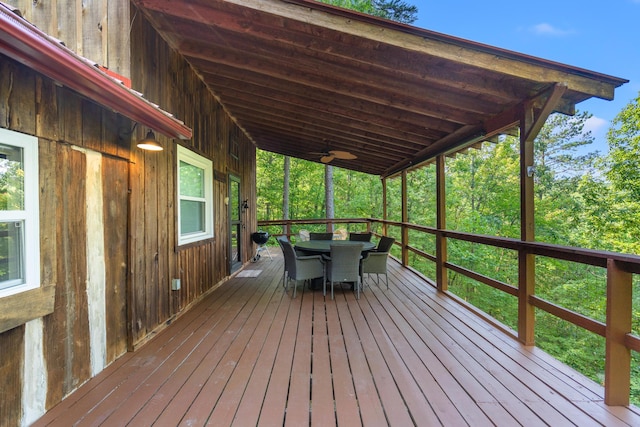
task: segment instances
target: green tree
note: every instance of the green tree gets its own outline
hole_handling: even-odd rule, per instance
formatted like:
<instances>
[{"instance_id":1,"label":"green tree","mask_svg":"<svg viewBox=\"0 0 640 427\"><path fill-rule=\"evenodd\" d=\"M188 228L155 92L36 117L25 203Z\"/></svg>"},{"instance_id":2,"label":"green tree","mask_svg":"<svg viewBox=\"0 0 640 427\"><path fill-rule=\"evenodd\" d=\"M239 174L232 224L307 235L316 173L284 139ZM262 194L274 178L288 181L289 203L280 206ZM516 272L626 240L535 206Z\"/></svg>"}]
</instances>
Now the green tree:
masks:
<instances>
[{"instance_id":1,"label":"green tree","mask_svg":"<svg viewBox=\"0 0 640 427\"><path fill-rule=\"evenodd\" d=\"M616 189L628 195L630 199L640 200L640 93L637 98L628 104L616 117L608 134L609 154L607 161L607 177Z\"/></svg>"},{"instance_id":2,"label":"green tree","mask_svg":"<svg viewBox=\"0 0 640 427\"><path fill-rule=\"evenodd\" d=\"M388 19L403 23L410 24L417 20L418 9L415 5L411 5L401 0L320 0L321 2L353 10Z\"/></svg>"}]
</instances>

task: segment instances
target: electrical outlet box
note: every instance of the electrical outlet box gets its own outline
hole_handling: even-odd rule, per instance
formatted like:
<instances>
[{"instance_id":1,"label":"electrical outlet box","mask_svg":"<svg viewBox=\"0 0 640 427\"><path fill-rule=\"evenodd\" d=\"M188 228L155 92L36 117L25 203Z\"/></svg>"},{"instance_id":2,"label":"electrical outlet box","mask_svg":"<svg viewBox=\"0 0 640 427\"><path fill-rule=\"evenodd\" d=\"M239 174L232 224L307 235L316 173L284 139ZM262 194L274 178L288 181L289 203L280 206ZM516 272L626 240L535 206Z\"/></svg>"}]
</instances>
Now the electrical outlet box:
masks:
<instances>
[{"instance_id":1,"label":"electrical outlet box","mask_svg":"<svg viewBox=\"0 0 640 427\"><path fill-rule=\"evenodd\" d=\"M171 284L171 289L174 290L180 290L181 286L181 284L180 279L173 278Z\"/></svg>"}]
</instances>

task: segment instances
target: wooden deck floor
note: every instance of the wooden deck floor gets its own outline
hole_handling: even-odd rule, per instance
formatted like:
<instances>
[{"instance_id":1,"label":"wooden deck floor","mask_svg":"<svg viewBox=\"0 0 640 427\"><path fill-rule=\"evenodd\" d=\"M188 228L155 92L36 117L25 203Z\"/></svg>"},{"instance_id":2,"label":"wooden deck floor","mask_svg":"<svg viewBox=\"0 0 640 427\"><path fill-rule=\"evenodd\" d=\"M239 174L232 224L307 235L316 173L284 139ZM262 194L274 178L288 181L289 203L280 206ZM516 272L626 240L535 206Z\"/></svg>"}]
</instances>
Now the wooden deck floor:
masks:
<instances>
[{"instance_id":1,"label":"wooden deck floor","mask_svg":"<svg viewBox=\"0 0 640 427\"><path fill-rule=\"evenodd\" d=\"M295 300L281 287L282 259L280 255L247 266L257 277L233 277L137 351L125 355L42 417L34 426L147 426L255 426L335 426L411 426L489 426L640 425L638 409L604 406L602 388L537 349L525 347L467 311L391 261L390 289L372 284L357 301L350 290L336 291L335 301L300 286Z\"/></svg>"}]
</instances>

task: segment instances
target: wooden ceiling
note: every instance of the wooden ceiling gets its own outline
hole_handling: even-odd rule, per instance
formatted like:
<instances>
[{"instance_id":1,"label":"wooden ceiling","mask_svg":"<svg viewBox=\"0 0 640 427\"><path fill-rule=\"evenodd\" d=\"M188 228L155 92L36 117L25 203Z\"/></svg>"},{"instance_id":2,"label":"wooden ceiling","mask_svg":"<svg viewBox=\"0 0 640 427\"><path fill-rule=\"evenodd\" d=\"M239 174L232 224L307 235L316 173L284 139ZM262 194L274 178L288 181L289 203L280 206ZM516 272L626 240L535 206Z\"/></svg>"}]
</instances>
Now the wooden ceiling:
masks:
<instances>
[{"instance_id":1,"label":"wooden ceiling","mask_svg":"<svg viewBox=\"0 0 640 427\"><path fill-rule=\"evenodd\" d=\"M434 157L499 134L517 123L523 104L539 98L559 84L567 87L553 110L573 115L577 103L592 97L613 100L614 90L627 80L540 59L333 7L310 0L134 0L163 38L187 60L237 123L260 149L318 162L324 150L343 150L358 156L355 160L334 159L330 164L367 173L385 176Z\"/></svg>"}]
</instances>

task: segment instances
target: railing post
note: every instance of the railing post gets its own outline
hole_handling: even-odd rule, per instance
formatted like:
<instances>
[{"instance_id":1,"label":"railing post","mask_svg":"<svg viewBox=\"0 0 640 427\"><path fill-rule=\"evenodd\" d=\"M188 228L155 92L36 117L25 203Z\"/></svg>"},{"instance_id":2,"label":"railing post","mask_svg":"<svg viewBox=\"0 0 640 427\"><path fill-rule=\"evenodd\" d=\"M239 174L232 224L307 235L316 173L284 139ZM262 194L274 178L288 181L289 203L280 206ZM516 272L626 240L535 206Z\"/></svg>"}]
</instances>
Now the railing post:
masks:
<instances>
[{"instance_id":1,"label":"railing post","mask_svg":"<svg viewBox=\"0 0 640 427\"><path fill-rule=\"evenodd\" d=\"M401 176L401 188L402 210L402 265L406 267L409 265L408 250L409 240L408 229L405 224L408 223L408 211L407 182L407 171L403 170Z\"/></svg>"},{"instance_id":2,"label":"railing post","mask_svg":"<svg viewBox=\"0 0 640 427\"><path fill-rule=\"evenodd\" d=\"M616 406L620 405L625 406L629 405L631 364L631 351L625 344L625 335L631 332L632 320L632 274L622 270L614 260L610 259L607 262L607 295L605 375L605 404Z\"/></svg>"},{"instance_id":3,"label":"railing post","mask_svg":"<svg viewBox=\"0 0 640 427\"><path fill-rule=\"evenodd\" d=\"M436 209L437 218L436 219L436 227L438 231L436 235L436 277L437 289L445 292L448 288L448 279L447 268L444 266L447 261L447 239L443 236L442 231L446 229L446 214L445 171L445 157L442 155L436 157Z\"/></svg>"}]
</instances>

